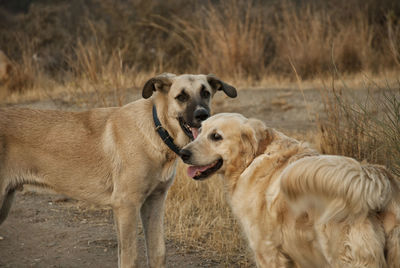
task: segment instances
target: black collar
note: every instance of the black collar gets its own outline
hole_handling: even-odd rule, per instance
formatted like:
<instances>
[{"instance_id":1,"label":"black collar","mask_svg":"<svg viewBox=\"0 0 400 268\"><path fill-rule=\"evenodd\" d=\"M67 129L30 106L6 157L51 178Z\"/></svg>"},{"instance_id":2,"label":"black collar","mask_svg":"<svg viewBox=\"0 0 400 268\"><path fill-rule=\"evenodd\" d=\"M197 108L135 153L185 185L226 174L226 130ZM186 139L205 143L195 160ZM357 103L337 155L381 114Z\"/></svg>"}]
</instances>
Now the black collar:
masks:
<instances>
[{"instance_id":1,"label":"black collar","mask_svg":"<svg viewBox=\"0 0 400 268\"><path fill-rule=\"evenodd\" d=\"M168 131L162 127L161 123L158 118L156 108L154 104L152 110L154 125L155 123L155 128L157 132L166 145L173 151L178 155L179 155L180 149L174 142L173 138L169 135Z\"/></svg>"}]
</instances>

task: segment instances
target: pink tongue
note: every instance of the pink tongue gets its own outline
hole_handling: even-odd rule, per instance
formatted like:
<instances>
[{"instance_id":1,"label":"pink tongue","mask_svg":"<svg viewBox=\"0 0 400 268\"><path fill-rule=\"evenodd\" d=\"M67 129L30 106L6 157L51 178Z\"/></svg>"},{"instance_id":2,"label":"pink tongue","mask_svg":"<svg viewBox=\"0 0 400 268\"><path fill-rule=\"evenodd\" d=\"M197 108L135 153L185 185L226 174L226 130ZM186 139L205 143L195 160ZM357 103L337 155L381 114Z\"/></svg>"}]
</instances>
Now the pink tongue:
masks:
<instances>
[{"instance_id":1,"label":"pink tongue","mask_svg":"<svg viewBox=\"0 0 400 268\"><path fill-rule=\"evenodd\" d=\"M187 172L189 176L193 178L194 176L195 178L197 171L202 172L206 170L212 166L214 164L209 164L211 165L203 166L189 166Z\"/></svg>"},{"instance_id":2,"label":"pink tongue","mask_svg":"<svg viewBox=\"0 0 400 268\"><path fill-rule=\"evenodd\" d=\"M192 134L194 139L196 139L198 135L198 129L193 127L191 130L192 130Z\"/></svg>"}]
</instances>

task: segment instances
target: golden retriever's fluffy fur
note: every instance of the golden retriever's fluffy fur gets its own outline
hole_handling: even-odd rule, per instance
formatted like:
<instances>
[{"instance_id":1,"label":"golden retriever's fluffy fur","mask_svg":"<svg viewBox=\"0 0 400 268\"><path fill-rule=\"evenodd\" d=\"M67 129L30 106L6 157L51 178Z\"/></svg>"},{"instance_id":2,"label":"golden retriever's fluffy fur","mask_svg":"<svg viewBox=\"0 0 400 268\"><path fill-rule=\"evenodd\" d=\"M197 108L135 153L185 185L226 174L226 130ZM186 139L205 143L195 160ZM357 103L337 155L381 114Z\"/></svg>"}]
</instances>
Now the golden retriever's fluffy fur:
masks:
<instances>
[{"instance_id":1,"label":"golden retriever's fluffy fur","mask_svg":"<svg viewBox=\"0 0 400 268\"><path fill-rule=\"evenodd\" d=\"M382 166L359 163L352 158L328 155L321 155L307 144L288 137L274 129L268 128L260 121L255 119L247 119L238 114L218 114L203 122L202 130L197 139L185 147L184 161L191 165L189 172L196 179L201 179L209 176L207 169L216 169L215 165L221 166L216 172L223 175L232 208L242 225L259 267L400 267L400 209L399 182Z\"/></svg>"}]
</instances>

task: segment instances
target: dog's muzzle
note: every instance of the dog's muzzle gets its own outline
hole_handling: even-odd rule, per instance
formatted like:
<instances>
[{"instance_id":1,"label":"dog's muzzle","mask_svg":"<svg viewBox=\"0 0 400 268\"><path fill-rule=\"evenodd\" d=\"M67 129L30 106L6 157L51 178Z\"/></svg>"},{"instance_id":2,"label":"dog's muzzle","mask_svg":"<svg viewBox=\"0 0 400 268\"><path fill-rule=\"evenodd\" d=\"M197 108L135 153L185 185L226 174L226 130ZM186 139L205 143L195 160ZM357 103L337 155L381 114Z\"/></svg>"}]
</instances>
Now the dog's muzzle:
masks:
<instances>
[{"instance_id":1,"label":"dog's muzzle","mask_svg":"<svg viewBox=\"0 0 400 268\"><path fill-rule=\"evenodd\" d=\"M206 120L210 115L209 110L203 107L198 107L193 113L193 119L191 123L185 121L183 117L179 117L179 122L182 129L187 136L192 140L196 138L198 134L198 130L201 126L202 121Z\"/></svg>"},{"instance_id":2,"label":"dog's muzzle","mask_svg":"<svg viewBox=\"0 0 400 268\"><path fill-rule=\"evenodd\" d=\"M203 107L200 107L195 110L193 115L194 119L195 120L197 124L201 125L201 122L206 120L210 115L209 111Z\"/></svg>"}]
</instances>

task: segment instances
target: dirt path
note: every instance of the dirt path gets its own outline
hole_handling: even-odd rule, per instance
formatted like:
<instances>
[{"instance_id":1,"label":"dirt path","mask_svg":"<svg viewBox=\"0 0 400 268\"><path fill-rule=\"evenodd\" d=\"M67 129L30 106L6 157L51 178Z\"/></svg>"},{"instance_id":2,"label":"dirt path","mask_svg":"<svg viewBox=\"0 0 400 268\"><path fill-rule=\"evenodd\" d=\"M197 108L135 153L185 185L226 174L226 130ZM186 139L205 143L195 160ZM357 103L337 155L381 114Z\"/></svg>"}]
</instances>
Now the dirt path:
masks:
<instances>
[{"instance_id":1,"label":"dirt path","mask_svg":"<svg viewBox=\"0 0 400 268\"><path fill-rule=\"evenodd\" d=\"M117 243L113 223L112 210L100 209L89 209L83 204L76 201L56 202L57 197L53 195L26 192L18 194L12 210L8 218L0 227L0 267L20 268L29 267L117 267ZM167 241L167 253L168 267L215 267L219 265L203 259L193 254L181 254L174 243ZM146 267L143 233L140 233L140 261L141 267Z\"/></svg>"},{"instance_id":2,"label":"dirt path","mask_svg":"<svg viewBox=\"0 0 400 268\"><path fill-rule=\"evenodd\" d=\"M75 201L61 202L55 202L56 197L46 194L37 194L28 192L18 194L8 218L0 227L0 267L116 267L117 261L117 244L113 224L112 214L110 210L89 209L84 205ZM240 91L238 98L232 100L218 93L213 106L215 113L222 112L239 112L248 117L256 117L264 120L269 126L290 132L305 132L315 129L315 114L321 112L322 106L319 93L315 90L304 90L305 101L302 93L296 89L280 90L270 90L254 89ZM167 241L168 267L225 267L224 263L215 263L208 259L200 258L196 252L188 254L181 254L177 245L171 241ZM61 100L56 106L52 101L42 102L26 103L22 105L39 108L50 108L75 109ZM145 254L143 244L143 233L140 237L141 262L141 267L146 267ZM141 93L137 92L130 96L131 100L139 98Z\"/></svg>"}]
</instances>

